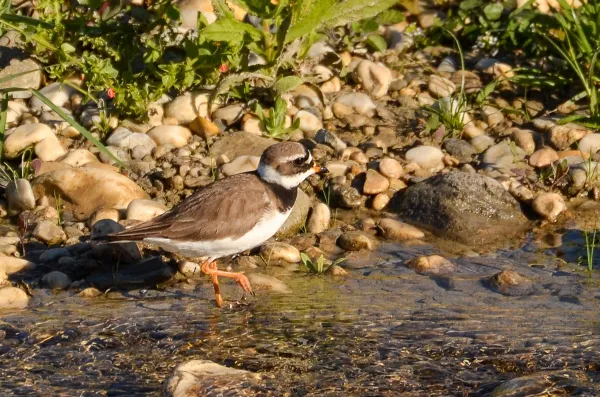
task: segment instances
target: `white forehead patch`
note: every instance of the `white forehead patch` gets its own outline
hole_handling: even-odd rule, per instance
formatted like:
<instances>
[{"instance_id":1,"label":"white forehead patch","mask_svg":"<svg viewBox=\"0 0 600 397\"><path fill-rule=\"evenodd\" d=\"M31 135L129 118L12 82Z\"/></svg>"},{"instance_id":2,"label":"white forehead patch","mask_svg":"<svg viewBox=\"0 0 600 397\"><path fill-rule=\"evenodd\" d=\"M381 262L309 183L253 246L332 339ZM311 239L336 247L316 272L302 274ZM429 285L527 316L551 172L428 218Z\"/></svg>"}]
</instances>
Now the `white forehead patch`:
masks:
<instances>
[{"instance_id":1,"label":"white forehead patch","mask_svg":"<svg viewBox=\"0 0 600 397\"><path fill-rule=\"evenodd\" d=\"M282 175L269 165L267 165L260 163L257 171L260 176L262 180L267 181L265 182L276 184L283 187L287 189L291 189L296 187L300 185L303 181L315 172L312 167L303 173L289 176Z\"/></svg>"}]
</instances>

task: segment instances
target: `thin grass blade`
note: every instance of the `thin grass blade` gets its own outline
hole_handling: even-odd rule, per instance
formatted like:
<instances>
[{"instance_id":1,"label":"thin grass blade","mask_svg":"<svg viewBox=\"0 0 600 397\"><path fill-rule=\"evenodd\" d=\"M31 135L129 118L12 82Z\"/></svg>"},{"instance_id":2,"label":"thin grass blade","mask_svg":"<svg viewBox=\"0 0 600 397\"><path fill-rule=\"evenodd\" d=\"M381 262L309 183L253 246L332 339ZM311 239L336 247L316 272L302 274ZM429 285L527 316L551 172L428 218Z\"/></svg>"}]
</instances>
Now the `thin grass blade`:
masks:
<instances>
[{"instance_id":1,"label":"thin grass blade","mask_svg":"<svg viewBox=\"0 0 600 397\"><path fill-rule=\"evenodd\" d=\"M3 158L3 150L5 134L7 117L8 101L8 93L4 93L2 96L2 99L0 103L0 162Z\"/></svg>"}]
</instances>

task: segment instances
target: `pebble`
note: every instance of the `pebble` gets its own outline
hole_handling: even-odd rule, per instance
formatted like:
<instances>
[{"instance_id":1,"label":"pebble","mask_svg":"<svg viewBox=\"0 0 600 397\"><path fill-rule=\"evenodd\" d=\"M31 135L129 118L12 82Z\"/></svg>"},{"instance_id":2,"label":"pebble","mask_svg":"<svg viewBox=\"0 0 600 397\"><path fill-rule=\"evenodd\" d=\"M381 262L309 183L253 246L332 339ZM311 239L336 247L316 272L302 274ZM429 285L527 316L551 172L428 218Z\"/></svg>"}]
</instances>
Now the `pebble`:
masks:
<instances>
[{"instance_id":1,"label":"pebble","mask_svg":"<svg viewBox=\"0 0 600 397\"><path fill-rule=\"evenodd\" d=\"M99 208L92 214L88 221L89 226L92 227L96 223L100 221L108 219L117 222L120 220L120 214L118 210L109 208Z\"/></svg>"},{"instance_id":2,"label":"pebble","mask_svg":"<svg viewBox=\"0 0 600 397\"><path fill-rule=\"evenodd\" d=\"M581 139L578 144L578 149L582 152L586 154L594 154L600 150L600 133L595 133L586 136Z\"/></svg>"},{"instance_id":3,"label":"pebble","mask_svg":"<svg viewBox=\"0 0 600 397\"><path fill-rule=\"evenodd\" d=\"M43 161L53 161L66 154L66 152L59 142L51 128L44 124L36 123L22 125L13 130L5 139L4 146L4 152L7 158L15 158L19 156L23 150L30 146L34 145L34 150L37 156Z\"/></svg>"},{"instance_id":4,"label":"pebble","mask_svg":"<svg viewBox=\"0 0 600 397\"><path fill-rule=\"evenodd\" d=\"M256 156L250 156L242 155L244 156L239 156L232 161L228 163L223 165L220 169L224 176L229 176L241 173L253 171L257 169L260 161L260 157Z\"/></svg>"},{"instance_id":5,"label":"pebble","mask_svg":"<svg viewBox=\"0 0 600 397\"><path fill-rule=\"evenodd\" d=\"M241 104L233 104L228 106L222 107L213 112L212 117L213 120L220 120L227 125L231 125L240 119L241 119L244 114L244 106Z\"/></svg>"},{"instance_id":6,"label":"pebble","mask_svg":"<svg viewBox=\"0 0 600 397\"><path fill-rule=\"evenodd\" d=\"M474 148L476 153L481 153L485 151L487 149L495 144L495 143L494 139L489 136L485 135L482 135L472 138L470 142L473 147Z\"/></svg>"},{"instance_id":7,"label":"pebble","mask_svg":"<svg viewBox=\"0 0 600 397\"><path fill-rule=\"evenodd\" d=\"M4 271L8 275L9 275L23 271L29 270L33 270L37 265L34 263L25 259L12 257L11 256L2 257L0 261L0 270Z\"/></svg>"},{"instance_id":8,"label":"pebble","mask_svg":"<svg viewBox=\"0 0 600 397\"><path fill-rule=\"evenodd\" d=\"M569 148L574 143L580 140L592 132L588 129L575 123L567 123L563 125L557 124L555 119L545 117L543 118L538 118L533 120L534 127L539 130L547 133L547 138L554 148L558 150L563 150Z\"/></svg>"},{"instance_id":9,"label":"pebble","mask_svg":"<svg viewBox=\"0 0 600 397\"><path fill-rule=\"evenodd\" d=\"M346 106L359 114L368 116L372 114L375 109L377 109L377 106L368 95L363 93L355 92L353 93L347 93L340 96L335 100L334 104L341 104ZM335 108L334 111L335 114Z\"/></svg>"},{"instance_id":10,"label":"pebble","mask_svg":"<svg viewBox=\"0 0 600 397\"><path fill-rule=\"evenodd\" d=\"M357 251L365 249L368 250L372 250L375 248L376 244L373 238L362 232L356 231L350 231L348 232L344 232L337 240L337 245L342 248L348 251Z\"/></svg>"},{"instance_id":11,"label":"pebble","mask_svg":"<svg viewBox=\"0 0 600 397\"><path fill-rule=\"evenodd\" d=\"M331 213L329 208L326 204L322 203L318 203L313 206L312 211L308 219L306 226L308 233L318 234L328 229L330 224Z\"/></svg>"},{"instance_id":12,"label":"pebble","mask_svg":"<svg viewBox=\"0 0 600 397\"><path fill-rule=\"evenodd\" d=\"M61 248L54 248L46 250L40 255L39 260L42 263L46 263L55 261L59 259L71 257L71 253L65 248L59 247Z\"/></svg>"},{"instance_id":13,"label":"pebble","mask_svg":"<svg viewBox=\"0 0 600 397\"><path fill-rule=\"evenodd\" d=\"M54 222L49 220L45 220L37 224L33 232L33 237L50 245L58 244L66 240L66 235L62 229Z\"/></svg>"},{"instance_id":14,"label":"pebble","mask_svg":"<svg viewBox=\"0 0 600 397\"><path fill-rule=\"evenodd\" d=\"M19 56L17 53L12 56L7 50L6 58L3 62L2 69L0 69L0 79L5 78L12 75L16 75L20 73L29 72L15 77L9 78L11 79L0 84L0 89L12 88L35 89L39 89L42 83L42 72L39 64L31 58ZM25 99L31 97L31 93L26 91L18 92L10 92L9 95L13 98Z\"/></svg>"},{"instance_id":15,"label":"pebble","mask_svg":"<svg viewBox=\"0 0 600 397\"><path fill-rule=\"evenodd\" d=\"M200 265L194 262L182 260L178 262L178 271L185 276L189 278L195 277L199 277L202 273Z\"/></svg>"},{"instance_id":16,"label":"pebble","mask_svg":"<svg viewBox=\"0 0 600 397\"><path fill-rule=\"evenodd\" d=\"M260 249L260 254L267 262L274 261L282 260L289 263L296 263L300 262L301 258L299 250L295 247L286 243L276 242L274 243L267 243L262 245Z\"/></svg>"},{"instance_id":17,"label":"pebble","mask_svg":"<svg viewBox=\"0 0 600 397\"><path fill-rule=\"evenodd\" d=\"M416 272L423 275L444 275L452 273L456 271L456 265L440 255L432 255L430 256L423 256L412 259L406 262L407 266Z\"/></svg>"},{"instance_id":18,"label":"pebble","mask_svg":"<svg viewBox=\"0 0 600 397\"><path fill-rule=\"evenodd\" d=\"M76 89L70 85L60 82L56 82L48 85L38 91L42 94L54 104L59 107L63 107L70 104L70 99L72 95L77 93ZM43 110L46 111L52 110L37 97L31 97L30 104L31 109L39 111ZM73 79L69 82L75 85L79 85L80 81L76 79Z\"/></svg>"},{"instance_id":19,"label":"pebble","mask_svg":"<svg viewBox=\"0 0 600 397\"><path fill-rule=\"evenodd\" d=\"M102 292L96 288L92 287L88 287L81 291L77 294L79 297L86 298L94 298L102 295Z\"/></svg>"},{"instance_id":20,"label":"pebble","mask_svg":"<svg viewBox=\"0 0 600 397\"><path fill-rule=\"evenodd\" d=\"M68 289L72 282L70 278L65 274L59 271L53 271L43 276L42 281L50 290L63 290Z\"/></svg>"},{"instance_id":21,"label":"pebble","mask_svg":"<svg viewBox=\"0 0 600 397\"><path fill-rule=\"evenodd\" d=\"M414 239L419 239L425 236L423 232L417 228L411 225L389 218L385 218L379 221L378 226L384 238L389 240L402 241Z\"/></svg>"},{"instance_id":22,"label":"pebble","mask_svg":"<svg viewBox=\"0 0 600 397\"><path fill-rule=\"evenodd\" d=\"M563 198L560 194L556 193L551 193L543 192L533 199L532 206L533 210L539 215L543 218L550 221L554 221L562 212L566 210L566 205Z\"/></svg>"},{"instance_id":23,"label":"pebble","mask_svg":"<svg viewBox=\"0 0 600 397\"><path fill-rule=\"evenodd\" d=\"M22 289L10 286L0 288L0 310L7 310L22 309L26 308L29 303L30 298Z\"/></svg>"},{"instance_id":24,"label":"pebble","mask_svg":"<svg viewBox=\"0 0 600 397\"><path fill-rule=\"evenodd\" d=\"M502 112L498 109L492 106L487 105L482 107L482 110L484 117L485 122L492 128L497 126L504 122L504 116Z\"/></svg>"},{"instance_id":25,"label":"pebble","mask_svg":"<svg viewBox=\"0 0 600 397\"><path fill-rule=\"evenodd\" d=\"M211 121L204 117L196 117L189 126L190 130L196 134L206 139L216 136L221 132L219 126Z\"/></svg>"},{"instance_id":26,"label":"pebble","mask_svg":"<svg viewBox=\"0 0 600 397\"><path fill-rule=\"evenodd\" d=\"M449 138L444 140L443 147L448 153L458 159L462 163L467 163L472 161L473 157L476 153L475 149L472 145L465 141L461 139L453 138Z\"/></svg>"},{"instance_id":27,"label":"pebble","mask_svg":"<svg viewBox=\"0 0 600 397\"><path fill-rule=\"evenodd\" d=\"M490 280L491 284L502 294L512 296L516 296L529 295L532 289L532 283L529 279L513 270L504 270L492 276Z\"/></svg>"},{"instance_id":28,"label":"pebble","mask_svg":"<svg viewBox=\"0 0 600 397\"><path fill-rule=\"evenodd\" d=\"M387 178L383 176L376 171L369 168L366 173L365 182L363 188L363 193L366 194L371 195L380 193L388 189L390 184Z\"/></svg>"},{"instance_id":29,"label":"pebble","mask_svg":"<svg viewBox=\"0 0 600 397\"><path fill-rule=\"evenodd\" d=\"M290 91L288 95L291 97L295 106L300 109L312 107L320 108L323 104L321 100L319 95L315 89L305 84L301 84ZM320 64L316 66L322 68L321 70L325 69L330 72L327 68L322 67ZM318 82L319 83L330 78L330 77Z\"/></svg>"},{"instance_id":30,"label":"pebble","mask_svg":"<svg viewBox=\"0 0 600 397\"><path fill-rule=\"evenodd\" d=\"M8 275L3 271L5 270L0 269L0 287L7 285L9 281L8 280Z\"/></svg>"},{"instance_id":31,"label":"pebble","mask_svg":"<svg viewBox=\"0 0 600 397\"><path fill-rule=\"evenodd\" d=\"M98 162L97 157L87 149L75 149L68 152L66 156L59 161L64 164L67 164L73 167L80 167L91 162ZM39 172L36 176L41 174Z\"/></svg>"},{"instance_id":32,"label":"pebble","mask_svg":"<svg viewBox=\"0 0 600 397\"><path fill-rule=\"evenodd\" d=\"M284 283L278 279L274 277L267 275L255 273L248 274L248 278L250 282L254 289L259 290L269 290L275 292L284 294L288 294L293 291Z\"/></svg>"},{"instance_id":33,"label":"pebble","mask_svg":"<svg viewBox=\"0 0 600 397\"><path fill-rule=\"evenodd\" d=\"M444 154L439 148L428 146L418 146L407 151L405 157L408 162L412 162L418 165L422 169L432 172L438 171L444 168Z\"/></svg>"},{"instance_id":34,"label":"pebble","mask_svg":"<svg viewBox=\"0 0 600 397\"><path fill-rule=\"evenodd\" d=\"M176 120L178 124L189 124L197 117L206 117L208 114L208 107L209 95L195 92L190 92L177 97L165 106L165 117L172 118Z\"/></svg>"},{"instance_id":35,"label":"pebble","mask_svg":"<svg viewBox=\"0 0 600 397\"><path fill-rule=\"evenodd\" d=\"M152 151L157 145L153 139L149 135L141 133L135 133L123 127L119 127L115 129L106 142L108 145L131 150L136 150L136 154L135 158L142 158L152 153Z\"/></svg>"},{"instance_id":36,"label":"pebble","mask_svg":"<svg viewBox=\"0 0 600 397\"><path fill-rule=\"evenodd\" d=\"M314 132L320 130L323 126L321 119L311 112L307 110L299 110L294 117L294 121L299 120L299 129L305 132Z\"/></svg>"},{"instance_id":37,"label":"pebble","mask_svg":"<svg viewBox=\"0 0 600 397\"><path fill-rule=\"evenodd\" d=\"M8 214L12 216L17 215L26 210L31 210L35 208L35 196L29 181L25 179L18 179L9 182L6 187L5 194L8 206Z\"/></svg>"},{"instance_id":38,"label":"pebble","mask_svg":"<svg viewBox=\"0 0 600 397\"><path fill-rule=\"evenodd\" d=\"M431 95L437 98L449 97L455 92L456 88L455 84L451 81L445 78L441 77L437 75L430 75L428 83L428 89Z\"/></svg>"},{"instance_id":39,"label":"pebble","mask_svg":"<svg viewBox=\"0 0 600 397\"><path fill-rule=\"evenodd\" d=\"M171 145L172 147L179 148L185 146L192 137L191 131L187 128L174 125L163 125L152 128L147 134L157 145Z\"/></svg>"},{"instance_id":40,"label":"pebble","mask_svg":"<svg viewBox=\"0 0 600 397\"><path fill-rule=\"evenodd\" d=\"M132 219L142 221L147 221L157 216L162 214L167 211L167 207L158 202L152 200L146 199L135 199L130 202L127 208L126 215L126 219L130 220Z\"/></svg>"},{"instance_id":41,"label":"pebble","mask_svg":"<svg viewBox=\"0 0 600 397\"><path fill-rule=\"evenodd\" d=\"M356 208L362 206L363 198L356 188L348 186L336 185L331 189L331 202L336 206L349 209Z\"/></svg>"},{"instance_id":42,"label":"pebble","mask_svg":"<svg viewBox=\"0 0 600 397\"><path fill-rule=\"evenodd\" d=\"M346 149L347 147L346 143L339 138L334 133L329 131L325 129L321 129L316 132L315 139L317 143L325 144L330 146L334 149L339 153Z\"/></svg>"},{"instance_id":43,"label":"pebble","mask_svg":"<svg viewBox=\"0 0 600 397\"><path fill-rule=\"evenodd\" d=\"M526 154L530 155L535 152L536 146L535 140L535 136L536 132L534 131L516 128L513 128L511 135L511 140L515 142L516 145L524 150Z\"/></svg>"},{"instance_id":44,"label":"pebble","mask_svg":"<svg viewBox=\"0 0 600 397\"><path fill-rule=\"evenodd\" d=\"M384 176L388 178L399 179L403 174L403 169L401 165L397 160L388 157L384 157L379 163L378 168L380 173Z\"/></svg>"},{"instance_id":45,"label":"pebble","mask_svg":"<svg viewBox=\"0 0 600 397\"><path fill-rule=\"evenodd\" d=\"M341 80L336 76L320 85L320 89L323 94L329 94L336 93L340 91L342 86Z\"/></svg>"},{"instance_id":46,"label":"pebble","mask_svg":"<svg viewBox=\"0 0 600 397\"><path fill-rule=\"evenodd\" d=\"M334 277L343 277L348 275L348 272L344 269L338 265L332 265L327 268L326 273Z\"/></svg>"},{"instance_id":47,"label":"pebble","mask_svg":"<svg viewBox=\"0 0 600 397\"><path fill-rule=\"evenodd\" d=\"M242 126L242 131L259 136L263 135L267 132L263 124L260 119L252 115L248 114L243 117Z\"/></svg>"},{"instance_id":48,"label":"pebble","mask_svg":"<svg viewBox=\"0 0 600 397\"><path fill-rule=\"evenodd\" d=\"M559 156L557 152L551 148L545 147L536 151L530 156L529 160L529 164L533 167L538 168L542 168L547 166L558 160L559 160Z\"/></svg>"},{"instance_id":49,"label":"pebble","mask_svg":"<svg viewBox=\"0 0 600 397\"><path fill-rule=\"evenodd\" d=\"M377 211L381 211L382 210L387 206L391 199L389 195L385 193L379 193L373 198L372 205L373 209Z\"/></svg>"},{"instance_id":50,"label":"pebble","mask_svg":"<svg viewBox=\"0 0 600 397\"><path fill-rule=\"evenodd\" d=\"M391 70L381 63L377 63L367 60L361 60L355 68L353 75L355 80L362 85L365 90L371 95L377 99L386 95L392 81L392 74Z\"/></svg>"},{"instance_id":51,"label":"pebble","mask_svg":"<svg viewBox=\"0 0 600 397\"><path fill-rule=\"evenodd\" d=\"M501 167L512 168L516 166L516 164L525 158L526 154L521 148L515 145L510 145L507 141L503 141L487 149L483 155L482 162L497 167Z\"/></svg>"}]
</instances>

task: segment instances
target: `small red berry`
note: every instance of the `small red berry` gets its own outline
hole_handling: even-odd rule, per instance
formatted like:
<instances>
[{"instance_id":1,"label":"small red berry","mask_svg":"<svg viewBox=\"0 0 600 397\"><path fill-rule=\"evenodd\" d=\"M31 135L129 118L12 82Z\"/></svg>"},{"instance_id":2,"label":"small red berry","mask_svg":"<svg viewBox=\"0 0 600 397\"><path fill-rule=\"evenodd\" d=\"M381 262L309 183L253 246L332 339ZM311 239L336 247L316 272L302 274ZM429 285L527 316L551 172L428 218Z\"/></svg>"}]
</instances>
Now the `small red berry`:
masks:
<instances>
[{"instance_id":1,"label":"small red berry","mask_svg":"<svg viewBox=\"0 0 600 397\"><path fill-rule=\"evenodd\" d=\"M107 95L110 99L114 99L116 94L113 88L109 88L107 91Z\"/></svg>"},{"instance_id":2,"label":"small red berry","mask_svg":"<svg viewBox=\"0 0 600 397\"><path fill-rule=\"evenodd\" d=\"M226 73L228 70L228 65L226 64L221 64L219 67L219 71L222 73Z\"/></svg>"}]
</instances>

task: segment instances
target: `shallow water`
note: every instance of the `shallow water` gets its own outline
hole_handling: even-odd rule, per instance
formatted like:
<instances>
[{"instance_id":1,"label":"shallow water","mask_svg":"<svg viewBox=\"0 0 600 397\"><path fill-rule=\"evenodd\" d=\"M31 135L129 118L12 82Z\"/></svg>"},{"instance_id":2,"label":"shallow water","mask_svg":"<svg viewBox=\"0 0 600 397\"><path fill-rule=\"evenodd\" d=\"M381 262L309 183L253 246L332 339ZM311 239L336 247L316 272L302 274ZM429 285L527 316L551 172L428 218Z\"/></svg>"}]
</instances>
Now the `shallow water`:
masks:
<instances>
[{"instance_id":1,"label":"shallow water","mask_svg":"<svg viewBox=\"0 0 600 397\"><path fill-rule=\"evenodd\" d=\"M63 293L53 295L44 290L35 290L32 309L4 315L0 323L0 382L3 396L145 396L160 395L162 384L176 365L191 359L208 359L224 365L260 373L263 379L233 389L230 395L319 396L486 396L507 380L533 374L499 396L536 395L599 395L597 383L600 378L600 291L597 277L590 279L581 267L556 259L556 254L572 263L573 257L585 255L580 232L567 231L560 246L548 249L530 237L517 249L476 256L451 258L459 265L456 273L447 277L420 276L402 265L402 260L418 255L438 252L430 245L383 245L376 254L352 254L348 263L349 277L338 281L326 276L310 276L276 267L263 270L286 283L294 291L290 295L258 290L256 297L221 310L214 308L211 285L205 278L196 283L180 283L161 290L114 291L98 298L86 299ZM506 296L494 290L487 281L490 276L508 267L534 280L534 288L525 296ZM224 297L238 298L242 295L236 286L224 283Z\"/></svg>"}]
</instances>

